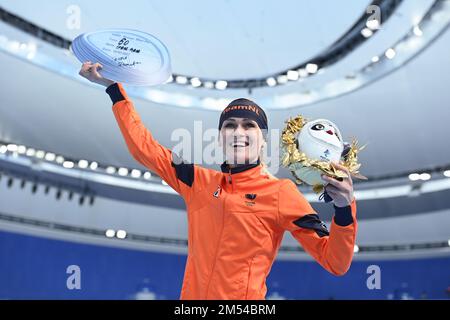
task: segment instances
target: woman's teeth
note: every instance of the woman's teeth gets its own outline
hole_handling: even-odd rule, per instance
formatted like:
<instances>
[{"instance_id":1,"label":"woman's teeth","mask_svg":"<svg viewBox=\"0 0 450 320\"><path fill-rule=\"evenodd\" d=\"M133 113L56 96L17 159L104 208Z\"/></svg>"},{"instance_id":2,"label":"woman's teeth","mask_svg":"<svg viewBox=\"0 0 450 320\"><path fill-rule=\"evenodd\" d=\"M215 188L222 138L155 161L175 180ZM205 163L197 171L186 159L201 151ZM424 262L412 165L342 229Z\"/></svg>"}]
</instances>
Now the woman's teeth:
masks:
<instances>
[{"instance_id":1,"label":"woman's teeth","mask_svg":"<svg viewBox=\"0 0 450 320\"><path fill-rule=\"evenodd\" d=\"M245 147L249 145L249 143L247 142L238 142L240 143L236 143L232 144L232 147Z\"/></svg>"}]
</instances>

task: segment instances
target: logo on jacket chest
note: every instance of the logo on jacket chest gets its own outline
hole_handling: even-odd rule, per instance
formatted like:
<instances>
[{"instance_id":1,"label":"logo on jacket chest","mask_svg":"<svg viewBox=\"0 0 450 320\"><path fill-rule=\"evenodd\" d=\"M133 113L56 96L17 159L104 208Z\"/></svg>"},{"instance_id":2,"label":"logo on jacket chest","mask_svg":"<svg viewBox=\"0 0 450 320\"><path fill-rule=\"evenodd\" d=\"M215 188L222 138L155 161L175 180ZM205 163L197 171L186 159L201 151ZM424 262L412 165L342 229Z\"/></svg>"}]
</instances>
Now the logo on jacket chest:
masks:
<instances>
[{"instance_id":1,"label":"logo on jacket chest","mask_svg":"<svg viewBox=\"0 0 450 320\"><path fill-rule=\"evenodd\" d=\"M245 193L245 198L244 203L248 206L253 206L256 204L255 200L258 194L248 193L246 195ZM218 185L216 190L213 194L213 197L218 198L219 198L222 192L222 187L219 185Z\"/></svg>"},{"instance_id":2,"label":"logo on jacket chest","mask_svg":"<svg viewBox=\"0 0 450 320\"><path fill-rule=\"evenodd\" d=\"M252 194L248 193L250 194L245 194L245 200L246 198L245 204L248 206L254 206L256 204L255 200L257 195L256 194Z\"/></svg>"},{"instance_id":3,"label":"logo on jacket chest","mask_svg":"<svg viewBox=\"0 0 450 320\"><path fill-rule=\"evenodd\" d=\"M221 191L222 189L220 185L216 188L218 189L213 193L213 195L215 198L219 198L219 197L221 193Z\"/></svg>"}]
</instances>

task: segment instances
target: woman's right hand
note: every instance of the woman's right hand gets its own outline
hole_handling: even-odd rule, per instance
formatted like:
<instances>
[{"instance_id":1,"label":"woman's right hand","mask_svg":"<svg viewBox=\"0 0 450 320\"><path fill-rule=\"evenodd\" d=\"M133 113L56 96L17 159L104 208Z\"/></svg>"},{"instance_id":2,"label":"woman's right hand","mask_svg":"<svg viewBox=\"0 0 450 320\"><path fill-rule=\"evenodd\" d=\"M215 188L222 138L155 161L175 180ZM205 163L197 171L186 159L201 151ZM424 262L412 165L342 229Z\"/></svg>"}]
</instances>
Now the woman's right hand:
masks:
<instances>
[{"instance_id":1,"label":"woman's right hand","mask_svg":"<svg viewBox=\"0 0 450 320\"><path fill-rule=\"evenodd\" d=\"M89 61L83 63L80 71L79 74L80 75L85 78L91 82L99 84L103 86L108 87L113 84L115 83L115 82L105 78L103 76L99 75L101 74L97 71L102 69L102 65L99 63L95 63L95 64Z\"/></svg>"}]
</instances>

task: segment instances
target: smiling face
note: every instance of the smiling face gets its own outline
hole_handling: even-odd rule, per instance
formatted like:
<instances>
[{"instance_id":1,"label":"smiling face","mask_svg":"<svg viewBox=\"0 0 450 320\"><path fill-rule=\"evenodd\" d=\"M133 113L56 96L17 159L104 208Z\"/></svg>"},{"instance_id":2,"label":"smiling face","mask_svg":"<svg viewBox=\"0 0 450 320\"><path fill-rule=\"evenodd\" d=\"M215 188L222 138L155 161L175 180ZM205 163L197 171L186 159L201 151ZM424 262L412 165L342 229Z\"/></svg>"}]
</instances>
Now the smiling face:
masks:
<instances>
[{"instance_id":1,"label":"smiling face","mask_svg":"<svg viewBox=\"0 0 450 320\"><path fill-rule=\"evenodd\" d=\"M245 118L239 118L233 117L225 120L220 131L219 141L219 145L222 146L225 157L227 162L231 167L242 164L256 163L260 155L262 146L264 142L263 134L257 123L253 120Z\"/></svg>"}]
</instances>

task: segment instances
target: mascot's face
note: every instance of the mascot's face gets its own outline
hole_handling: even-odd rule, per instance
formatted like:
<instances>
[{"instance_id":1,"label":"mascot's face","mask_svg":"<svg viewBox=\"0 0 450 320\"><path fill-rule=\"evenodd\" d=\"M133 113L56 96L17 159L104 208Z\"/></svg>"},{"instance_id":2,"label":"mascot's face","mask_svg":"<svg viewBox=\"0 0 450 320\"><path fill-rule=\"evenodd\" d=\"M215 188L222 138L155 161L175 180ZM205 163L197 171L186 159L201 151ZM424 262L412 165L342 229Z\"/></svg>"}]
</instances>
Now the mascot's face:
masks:
<instances>
[{"instance_id":1,"label":"mascot's face","mask_svg":"<svg viewBox=\"0 0 450 320\"><path fill-rule=\"evenodd\" d=\"M342 140L338 131L334 126L334 125L327 121L315 121L308 127L309 133L310 131L311 136L325 143L333 145L339 148L342 144Z\"/></svg>"},{"instance_id":2,"label":"mascot's face","mask_svg":"<svg viewBox=\"0 0 450 320\"><path fill-rule=\"evenodd\" d=\"M342 137L336 125L330 121L325 119L319 119L317 120L311 121L305 124L298 137L298 142L300 150L306 154L309 158L326 161L339 161L344 147Z\"/></svg>"}]
</instances>

